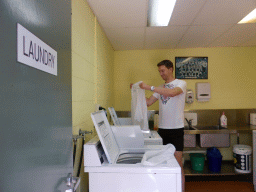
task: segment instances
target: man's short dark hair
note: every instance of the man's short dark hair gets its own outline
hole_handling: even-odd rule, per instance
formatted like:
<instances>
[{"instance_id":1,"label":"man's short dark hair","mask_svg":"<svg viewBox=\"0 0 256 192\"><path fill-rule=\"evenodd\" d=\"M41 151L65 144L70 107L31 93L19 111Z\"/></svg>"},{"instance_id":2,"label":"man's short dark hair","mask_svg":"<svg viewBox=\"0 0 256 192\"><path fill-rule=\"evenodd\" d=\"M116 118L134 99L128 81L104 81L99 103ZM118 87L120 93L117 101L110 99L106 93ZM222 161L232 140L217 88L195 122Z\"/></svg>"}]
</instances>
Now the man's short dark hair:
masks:
<instances>
[{"instance_id":1,"label":"man's short dark hair","mask_svg":"<svg viewBox=\"0 0 256 192\"><path fill-rule=\"evenodd\" d=\"M169 60L164 60L160 62L156 65L159 67L163 65L168 69L173 68L173 63Z\"/></svg>"}]
</instances>

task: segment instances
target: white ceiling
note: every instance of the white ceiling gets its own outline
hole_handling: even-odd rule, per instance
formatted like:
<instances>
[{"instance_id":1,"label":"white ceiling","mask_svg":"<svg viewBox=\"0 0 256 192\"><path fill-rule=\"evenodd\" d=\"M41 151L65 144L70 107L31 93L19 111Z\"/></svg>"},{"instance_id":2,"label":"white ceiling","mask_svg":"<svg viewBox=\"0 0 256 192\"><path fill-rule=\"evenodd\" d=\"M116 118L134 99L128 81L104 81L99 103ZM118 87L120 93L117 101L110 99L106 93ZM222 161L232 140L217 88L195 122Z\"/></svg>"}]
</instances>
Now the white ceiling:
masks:
<instances>
[{"instance_id":1,"label":"white ceiling","mask_svg":"<svg viewBox=\"0 0 256 192\"><path fill-rule=\"evenodd\" d=\"M148 0L87 0L98 21L105 32L112 45L115 50L153 49L171 49L204 47L225 47L248 46L256 46L256 24L237 24L239 21L254 9L256 8L256 0L177 0L170 22L168 27L147 27L147 20Z\"/></svg>"}]
</instances>

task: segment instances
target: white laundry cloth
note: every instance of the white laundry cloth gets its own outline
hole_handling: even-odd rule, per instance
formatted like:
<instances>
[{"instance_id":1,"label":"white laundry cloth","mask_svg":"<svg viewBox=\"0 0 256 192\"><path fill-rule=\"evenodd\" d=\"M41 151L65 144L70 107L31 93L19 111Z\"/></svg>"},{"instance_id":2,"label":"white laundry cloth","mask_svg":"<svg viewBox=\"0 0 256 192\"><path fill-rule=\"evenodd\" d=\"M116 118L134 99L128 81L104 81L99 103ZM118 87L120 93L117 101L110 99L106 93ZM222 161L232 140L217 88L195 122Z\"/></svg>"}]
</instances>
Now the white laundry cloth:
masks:
<instances>
[{"instance_id":1,"label":"white laundry cloth","mask_svg":"<svg viewBox=\"0 0 256 192\"><path fill-rule=\"evenodd\" d=\"M132 92L131 112L132 121L133 125L140 125L141 129L146 132L149 131L148 119L147 114L147 107L145 95L145 90L140 88L139 85L142 81L136 82L138 83L133 84L131 92Z\"/></svg>"},{"instance_id":2,"label":"white laundry cloth","mask_svg":"<svg viewBox=\"0 0 256 192\"><path fill-rule=\"evenodd\" d=\"M145 153L141 162L142 165L151 166L155 166L164 162L170 159L175 158L174 155L176 148L171 144L167 144L162 150L150 151L145 152Z\"/></svg>"}]
</instances>

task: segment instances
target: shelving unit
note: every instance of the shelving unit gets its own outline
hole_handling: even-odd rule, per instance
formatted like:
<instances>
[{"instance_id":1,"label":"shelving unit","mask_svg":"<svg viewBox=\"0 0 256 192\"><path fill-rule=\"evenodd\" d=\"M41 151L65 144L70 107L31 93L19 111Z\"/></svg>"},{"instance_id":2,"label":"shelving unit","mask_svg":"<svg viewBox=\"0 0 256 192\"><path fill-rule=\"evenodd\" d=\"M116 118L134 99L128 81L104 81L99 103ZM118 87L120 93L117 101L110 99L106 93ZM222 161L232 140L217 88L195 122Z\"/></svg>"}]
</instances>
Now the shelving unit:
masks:
<instances>
[{"instance_id":1,"label":"shelving unit","mask_svg":"<svg viewBox=\"0 0 256 192\"><path fill-rule=\"evenodd\" d=\"M241 177L246 177L251 178L253 173L243 174L235 172L234 167L234 161L232 160L223 160L221 166L221 170L219 173L215 173L211 172L208 168L208 162L209 161L205 160L204 168L202 172L198 172L193 170L192 168L191 161L189 160L185 160L184 163L184 172L185 176L237 176L238 178ZM183 154L195 153L202 153L206 155L207 148L201 148L201 147L197 145L196 147L192 148L184 148Z\"/></svg>"},{"instance_id":2,"label":"shelving unit","mask_svg":"<svg viewBox=\"0 0 256 192\"><path fill-rule=\"evenodd\" d=\"M222 161L221 170L221 172L217 173L213 173L209 171L207 161L205 161L204 170L201 172L199 172L192 170L192 166L190 161L185 161L184 166L184 171L186 179L186 181L238 181L249 182L253 182L253 173L240 174L235 172L234 169L233 161Z\"/></svg>"},{"instance_id":3,"label":"shelving unit","mask_svg":"<svg viewBox=\"0 0 256 192\"><path fill-rule=\"evenodd\" d=\"M189 161L185 161L184 168L185 176L186 178L186 182L193 181L191 182L206 181L232 181L253 182L253 173L244 174L236 173L234 170L233 161L223 161L222 163L221 172L219 173L213 173L208 170L207 160L205 163L204 170L201 172L197 172L193 170L192 169L191 162Z\"/></svg>"},{"instance_id":4,"label":"shelving unit","mask_svg":"<svg viewBox=\"0 0 256 192\"><path fill-rule=\"evenodd\" d=\"M235 172L234 169L233 161L222 161L221 170L221 172L217 173L210 172L208 168L208 164L206 160L205 162L204 169L202 172L199 172L192 170L191 162L189 161L185 161L184 166L184 171L185 175L192 176L200 176L205 175L209 176L218 175L240 175L240 174Z\"/></svg>"}]
</instances>

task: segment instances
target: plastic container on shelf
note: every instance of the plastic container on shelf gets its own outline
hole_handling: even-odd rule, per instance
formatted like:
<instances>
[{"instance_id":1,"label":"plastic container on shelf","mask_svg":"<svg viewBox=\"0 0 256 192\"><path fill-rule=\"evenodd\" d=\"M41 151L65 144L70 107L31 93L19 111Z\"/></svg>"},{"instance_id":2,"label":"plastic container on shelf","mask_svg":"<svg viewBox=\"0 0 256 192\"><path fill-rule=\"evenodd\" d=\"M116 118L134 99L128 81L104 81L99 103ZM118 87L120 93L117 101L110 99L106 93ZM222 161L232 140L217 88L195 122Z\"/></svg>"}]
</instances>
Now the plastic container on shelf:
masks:
<instances>
[{"instance_id":1,"label":"plastic container on shelf","mask_svg":"<svg viewBox=\"0 0 256 192\"><path fill-rule=\"evenodd\" d=\"M239 144L238 145L234 145L233 148L234 166L235 171L239 173L251 173L251 158L252 150L251 146Z\"/></svg>"},{"instance_id":2,"label":"plastic container on shelf","mask_svg":"<svg viewBox=\"0 0 256 192\"><path fill-rule=\"evenodd\" d=\"M220 118L220 126L223 127L227 128L227 117L226 117L224 112L223 112Z\"/></svg>"},{"instance_id":3,"label":"plastic container on shelf","mask_svg":"<svg viewBox=\"0 0 256 192\"><path fill-rule=\"evenodd\" d=\"M190 158L192 166L192 169L196 171L200 171L199 172L203 171L204 167L205 157L205 155L200 153L190 153Z\"/></svg>"},{"instance_id":4,"label":"plastic container on shelf","mask_svg":"<svg viewBox=\"0 0 256 192\"><path fill-rule=\"evenodd\" d=\"M217 173L221 171L222 156L220 152L217 148L213 147L207 149L207 153L208 167L211 172L213 172Z\"/></svg>"}]
</instances>

